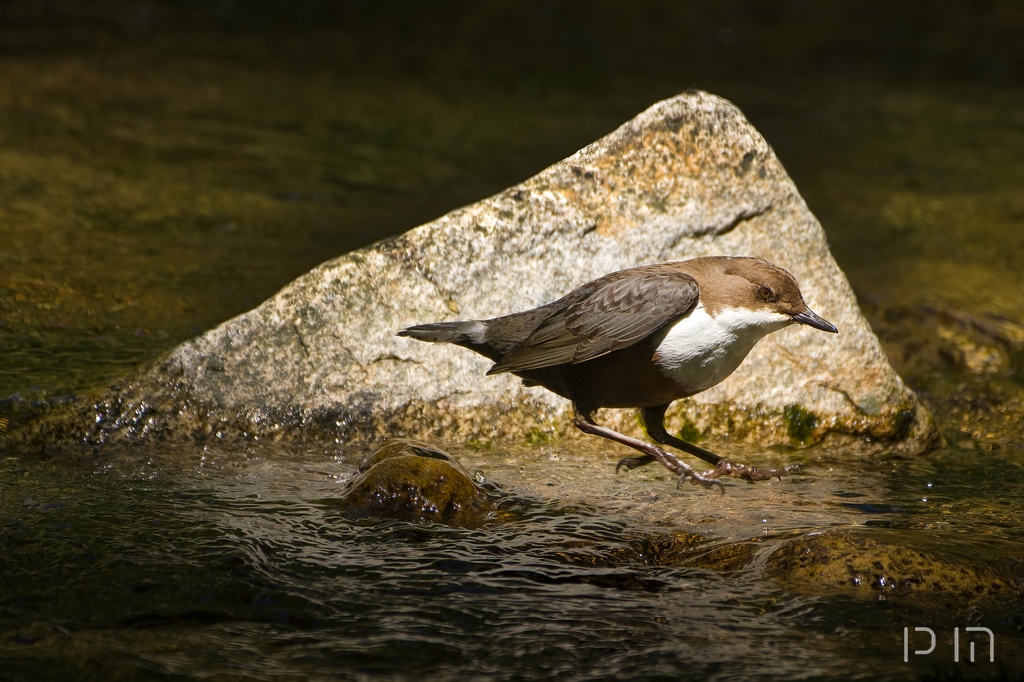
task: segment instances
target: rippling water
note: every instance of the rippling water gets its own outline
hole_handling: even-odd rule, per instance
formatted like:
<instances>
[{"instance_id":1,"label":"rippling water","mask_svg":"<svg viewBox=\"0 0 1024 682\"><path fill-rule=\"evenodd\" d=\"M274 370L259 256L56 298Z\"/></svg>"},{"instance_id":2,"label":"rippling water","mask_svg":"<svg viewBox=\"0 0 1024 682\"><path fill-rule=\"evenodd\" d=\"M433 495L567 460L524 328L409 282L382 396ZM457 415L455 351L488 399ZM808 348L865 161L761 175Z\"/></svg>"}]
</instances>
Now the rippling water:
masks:
<instances>
[{"instance_id":1,"label":"rippling water","mask_svg":"<svg viewBox=\"0 0 1024 682\"><path fill-rule=\"evenodd\" d=\"M782 540L831 528L851 528L932 553L939 560L968 556L976 563L1021 571L1021 557L1007 555L1007 548L1024 546L1024 535L1009 508L1024 477L998 456L980 463L950 454L927 463L900 461L853 467L833 462L811 463L806 474L767 485L731 484L724 496L696 489L678 490L658 472L615 478L611 456L578 447L460 454L464 461L503 483L518 512L515 519L474 530L405 522L348 518L329 502L339 494L359 453L291 452L269 449L240 453L139 448L89 461L33 463L11 457L3 462L0 543L0 658L7 662L0 679L211 679L534 679L907 679L951 668L943 659L902 661L902 628L924 625L941 632L976 622L996 631L1000 666L966 668L990 674L1024 658L1021 636L1023 600L887 594L882 590L832 594L818 586L788 588L764 570L765 559ZM650 543L698 528L708 549L753 542L753 560L731 571L659 563Z\"/></svg>"}]
</instances>

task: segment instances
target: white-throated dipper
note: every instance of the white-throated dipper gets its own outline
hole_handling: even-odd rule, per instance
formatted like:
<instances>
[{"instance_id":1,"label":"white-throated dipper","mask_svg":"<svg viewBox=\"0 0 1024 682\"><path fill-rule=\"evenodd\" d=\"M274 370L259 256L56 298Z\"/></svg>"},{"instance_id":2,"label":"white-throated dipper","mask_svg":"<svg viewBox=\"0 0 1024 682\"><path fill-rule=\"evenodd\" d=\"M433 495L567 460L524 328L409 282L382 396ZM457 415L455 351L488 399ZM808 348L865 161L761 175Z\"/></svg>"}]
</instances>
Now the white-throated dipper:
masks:
<instances>
[{"instance_id":1,"label":"white-throated dipper","mask_svg":"<svg viewBox=\"0 0 1024 682\"><path fill-rule=\"evenodd\" d=\"M713 486L719 476L735 476L749 480L765 480L787 472L737 464L665 432L664 415L671 402L707 390L730 375L762 337L796 322L836 334L836 327L808 309L796 281L790 273L760 258L716 256L623 269L586 283L560 299L534 309L493 319L425 324L406 328L397 334L425 341L452 343L478 352L495 362L487 374L509 372L522 378L525 386L541 386L573 402L575 425L585 433L602 436L640 451L644 456L624 459L617 466L630 469L657 461L686 481ZM601 408L640 407L647 434L656 442L682 450L716 467L702 475L663 448L595 424L592 413Z\"/></svg>"}]
</instances>

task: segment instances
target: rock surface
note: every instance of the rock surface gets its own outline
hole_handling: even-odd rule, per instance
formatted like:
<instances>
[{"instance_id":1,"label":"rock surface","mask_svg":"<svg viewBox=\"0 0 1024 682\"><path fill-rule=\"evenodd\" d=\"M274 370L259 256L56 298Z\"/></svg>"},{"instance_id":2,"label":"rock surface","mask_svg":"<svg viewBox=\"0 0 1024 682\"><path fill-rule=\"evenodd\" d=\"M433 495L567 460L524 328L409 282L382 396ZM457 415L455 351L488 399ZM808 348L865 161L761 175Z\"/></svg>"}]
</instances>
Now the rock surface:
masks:
<instances>
[{"instance_id":1,"label":"rock surface","mask_svg":"<svg viewBox=\"0 0 1024 682\"><path fill-rule=\"evenodd\" d=\"M372 452L360 466L341 498L330 503L355 516L374 516L416 521L430 521L462 527L476 527L484 524L495 507L496 499L480 486L451 455L426 444L411 440L397 439L386 443Z\"/></svg>"},{"instance_id":2,"label":"rock surface","mask_svg":"<svg viewBox=\"0 0 1024 682\"><path fill-rule=\"evenodd\" d=\"M993 570L968 557L959 562L940 561L916 549L854 532L830 532L800 537L785 543L771 554L766 563L767 572L794 591L814 594L841 592L872 599L881 594L903 594L916 593L968 597L1020 593L1020 585L1014 586Z\"/></svg>"},{"instance_id":3,"label":"rock surface","mask_svg":"<svg viewBox=\"0 0 1024 682\"><path fill-rule=\"evenodd\" d=\"M764 339L734 375L715 388L672 407L669 428L767 445L828 442L861 449L917 452L932 447L937 437L929 415L889 365L829 249L823 231L767 143L733 104L704 92L691 92L660 102L600 140L516 186L403 234L329 261L296 280L262 305L184 344L98 396L58 409L11 437L12 445L135 440L158 435L169 439L240 438L325 440L349 443L388 435L466 441L536 438L572 433L567 402L538 388L523 388L512 375L483 376L490 363L472 352L395 337L395 331L414 323L495 316L540 305L601 274L634 265L716 254L762 256L796 275L810 307L840 328L838 337L795 326ZM637 433L636 420L628 410L601 415L607 424Z\"/></svg>"},{"instance_id":4,"label":"rock surface","mask_svg":"<svg viewBox=\"0 0 1024 682\"><path fill-rule=\"evenodd\" d=\"M609 551L606 544L595 548L580 546L558 553L563 560L573 565L618 566L631 564L683 566L727 573L738 571L761 571L793 593L819 596L841 594L857 598L876 599L881 595L896 596L921 595L930 598L944 596L952 601L1020 594L1022 585L1011 575L979 563L976 556L960 560L938 559L932 554L901 545L898 536L895 542L887 542L859 531L842 530L807 534L784 539L751 538L745 541L711 542L696 532L646 536Z\"/></svg>"}]
</instances>

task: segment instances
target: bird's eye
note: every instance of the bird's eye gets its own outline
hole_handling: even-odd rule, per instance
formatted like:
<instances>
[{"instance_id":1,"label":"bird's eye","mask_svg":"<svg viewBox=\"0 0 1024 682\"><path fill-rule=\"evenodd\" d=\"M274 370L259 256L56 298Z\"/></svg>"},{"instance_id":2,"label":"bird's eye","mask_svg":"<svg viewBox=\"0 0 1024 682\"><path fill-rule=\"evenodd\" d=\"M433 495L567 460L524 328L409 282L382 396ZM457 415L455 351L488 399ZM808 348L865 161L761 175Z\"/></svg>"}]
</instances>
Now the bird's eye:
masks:
<instances>
[{"instance_id":1,"label":"bird's eye","mask_svg":"<svg viewBox=\"0 0 1024 682\"><path fill-rule=\"evenodd\" d=\"M771 287L767 285L760 285L757 290L757 295L760 300L767 302L773 302L777 300L777 295Z\"/></svg>"}]
</instances>

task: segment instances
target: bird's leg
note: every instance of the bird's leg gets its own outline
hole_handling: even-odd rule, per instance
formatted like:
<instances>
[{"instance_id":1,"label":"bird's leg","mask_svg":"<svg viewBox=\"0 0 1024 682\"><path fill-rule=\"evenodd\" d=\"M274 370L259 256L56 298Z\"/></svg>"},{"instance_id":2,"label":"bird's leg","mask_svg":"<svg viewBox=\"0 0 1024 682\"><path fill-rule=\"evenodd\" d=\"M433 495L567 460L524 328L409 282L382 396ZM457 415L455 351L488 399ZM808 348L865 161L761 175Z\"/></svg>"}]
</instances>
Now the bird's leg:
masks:
<instances>
[{"instance_id":1,"label":"bird's leg","mask_svg":"<svg viewBox=\"0 0 1024 682\"><path fill-rule=\"evenodd\" d=\"M781 469L763 469L759 467L738 464L669 434L664 428L664 418L668 405L642 408L642 416L647 433L656 442L676 448L701 459L716 467L702 475L712 480L724 476L729 476L751 481L769 480L774 477L779 477L799 470L798 465L790 465ZM624 460L619 464L631 469L649 462L641 462L632 466ZM632 461L638 461L644 458L637 458Z\"/></svg>"},{"instance_id":2,"label":"bird's leg","mask_svg":"<svg viewBox=\"0 0 1024 682\"><path fill-rule=\"evenodd\" d=\"M673 436L666 431L664 424L664 418L669 404L660 406L643 408L641 414L647 434L658 443L679 449L716 467L723 459L723 458L711 452Z\"/></svg>"},{"instance_id":3,"label":"bird's leg","mask_svg":"<svg viewBox=\"0 0 1024 682\"><path fill-rule=\"evenodd\" d=\"M707 477L697 473L694 469L680 460L674 455L663 450L656 446L625 435L613 430L596 424L593 419L592 412L588 410L583 411L574 406L574 425L586 434L597 435L632 448L644 454L643 460L650 457L650 461L657 461L672 472L680 476L680 482L687 479L693 484L707 487L722 486L714 477Z\"/></svg>"}]
</instances>

